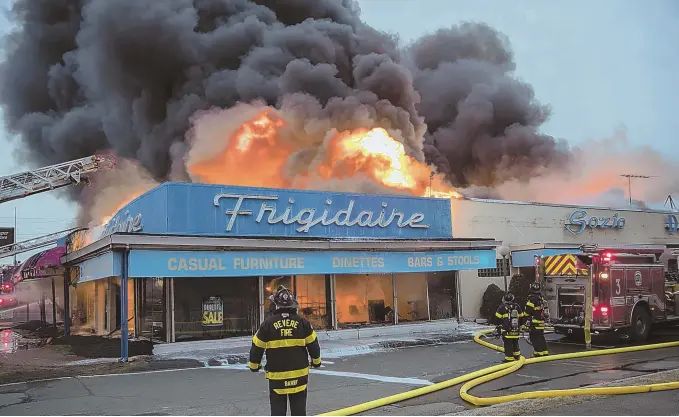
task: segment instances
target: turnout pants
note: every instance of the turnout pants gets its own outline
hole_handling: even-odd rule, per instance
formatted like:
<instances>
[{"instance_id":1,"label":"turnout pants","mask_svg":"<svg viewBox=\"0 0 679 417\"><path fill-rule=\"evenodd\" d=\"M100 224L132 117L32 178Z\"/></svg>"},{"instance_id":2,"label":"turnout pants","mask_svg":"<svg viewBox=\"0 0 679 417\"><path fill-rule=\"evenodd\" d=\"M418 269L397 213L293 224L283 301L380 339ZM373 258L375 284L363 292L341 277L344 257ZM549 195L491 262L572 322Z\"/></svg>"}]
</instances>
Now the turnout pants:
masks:
<instances>
[{"instance_id":1,"label":"turnout pants","mask_svg":"<svg viewBox=\"0 0 679 417\"><path fill-rule=\"evenodd\" d=\"M505 356L504 361L511 361L518 360L520 356L519 340L519 336L507 336L503 335L502 338L503 339Z\"/></svg>"},{"instance_id":2,"label":"turnout pants","mask_svg":"<svg viewBox=\"0 0 679 417\"><path fill-rule=\"evenodd\" d=\"M291 416L306 416L306 411L307 389L297 393L291 394L277 394L270 386L269 390L271 413L272 416L286 416L289 402L290 408Z\"/></svg>"},{"instance_id":3,"label":"turnout pants","mask_svg":"<svg viewBox=\"0 0 679 417\"><path fill-rule=\"evenodd\" d=\"M529 333L529 337L532 344L534 348L534 356L544 356L548 355L548 350L547 345L544 334L544 330L540 329L532 329Z\"/></svg>"}]
</instances>

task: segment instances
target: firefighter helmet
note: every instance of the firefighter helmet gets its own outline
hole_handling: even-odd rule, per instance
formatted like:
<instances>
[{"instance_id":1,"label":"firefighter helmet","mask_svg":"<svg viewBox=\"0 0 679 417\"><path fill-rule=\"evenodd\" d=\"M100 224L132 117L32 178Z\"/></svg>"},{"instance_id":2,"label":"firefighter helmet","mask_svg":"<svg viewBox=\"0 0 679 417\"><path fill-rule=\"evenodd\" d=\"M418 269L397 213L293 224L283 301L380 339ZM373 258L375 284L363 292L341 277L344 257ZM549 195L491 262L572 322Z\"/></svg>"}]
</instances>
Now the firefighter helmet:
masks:
<instances>
[{"instance_id":1,"label":"firefighter helmet","mask_svg":"<svg viewBox=\"0 0 679 417\"><path fill-rule=\"evenodd\" d=\"M530 291L534 293L539 293L541 290L541 283L539 282L534 282L530 284Z\"/></svg>"},{"instance_id":2,"label":"firefighter helmet","mask_svg":"<svg viewBox=\"0 0 679 417\"><path fill-rule=\"evenodd\" d=\"M299 306L294 296L290 290L283 286L279 286L274 295L272 300L276 307L276 309L283 309L290 308L295 309Z\"/></svg>"},{"instance_id":3,"label":"firefighter helmet","mask_svg":"<svg viewBox=\"0 0 679 417\"><path fill-rule=\"evenodd\" d=\"M513 294L508 292L503 296L503 302L506 303L510 303L514 302L515 298Z\"/></svg>"}]
</instances>

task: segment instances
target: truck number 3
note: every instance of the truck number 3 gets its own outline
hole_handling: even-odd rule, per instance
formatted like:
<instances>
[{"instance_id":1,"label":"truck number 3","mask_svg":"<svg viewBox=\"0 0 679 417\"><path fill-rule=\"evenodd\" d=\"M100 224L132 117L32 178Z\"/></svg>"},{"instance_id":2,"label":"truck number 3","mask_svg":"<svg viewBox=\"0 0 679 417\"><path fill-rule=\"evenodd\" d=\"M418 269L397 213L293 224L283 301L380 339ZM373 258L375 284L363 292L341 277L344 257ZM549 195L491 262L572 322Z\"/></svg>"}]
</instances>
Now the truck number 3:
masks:
<instances>
[{"instance_id":1,"label":"truck number 3","mask_svg":"<svg viewBox=\"0 0 679 417\"><path fill-rule=\"evenodd\" d=\"M616 295L620 295L621 293L620 279L616 279Z\"/></svg>"}]
</instances>

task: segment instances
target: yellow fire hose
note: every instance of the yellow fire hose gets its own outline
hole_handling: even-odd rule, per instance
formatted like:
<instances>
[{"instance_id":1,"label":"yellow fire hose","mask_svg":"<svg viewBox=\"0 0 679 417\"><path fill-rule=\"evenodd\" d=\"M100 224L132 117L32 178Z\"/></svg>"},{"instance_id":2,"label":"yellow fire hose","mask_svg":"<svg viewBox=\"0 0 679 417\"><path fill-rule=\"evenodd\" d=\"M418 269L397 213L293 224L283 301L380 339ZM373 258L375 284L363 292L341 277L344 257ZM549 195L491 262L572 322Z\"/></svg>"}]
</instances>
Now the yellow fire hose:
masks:
<instances>
[{"instance_id":1,"label":"yellow fire hose","mask_svg":"<svg viewBox=\"0 0 679 417\"><path fill-rule=\"evenodd\" d=\"M347 416L356 414L380 407L418 397L458 385L463 384L460 390L460 397L471 404L479 406L486 406L527 399L591 395L611 395L628 394L679 389L679 381L675 382L630 386L605 387L536 391L502 396L482 398L469 394L469 390L484 383L491 381L516 371L525 364L529 364L568 359L624 353L675 347L679 347L679 342L669 342L656 344L562 354L526 359L522 356L518 361L496 365L432 385L378 399L349 407L322 414L320 416ZM481 345L500 352L504 352L504 348L480 339L495 329L489 329L478 333L474 338L475 342Z\"/></svg>"}]
</instances>

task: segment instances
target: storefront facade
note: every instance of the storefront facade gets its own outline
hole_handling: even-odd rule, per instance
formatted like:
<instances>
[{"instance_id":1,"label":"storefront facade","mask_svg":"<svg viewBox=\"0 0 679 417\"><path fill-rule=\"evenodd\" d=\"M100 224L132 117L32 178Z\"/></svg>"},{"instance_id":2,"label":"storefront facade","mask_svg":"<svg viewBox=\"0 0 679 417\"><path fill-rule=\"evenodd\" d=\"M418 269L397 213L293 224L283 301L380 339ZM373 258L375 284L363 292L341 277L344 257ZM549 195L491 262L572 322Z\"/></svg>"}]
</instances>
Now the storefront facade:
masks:
<instances>
[{"instance_id":1,"label":"storefront facade","mask_svg":"<svg viewBox=\"0 0 679 417\"><path fill-rule=\"evenodd\" d=\"M582 244L615 245L663 245L669 250L665 262L671 261L670 250L679 247L679 213L672 211L665 211L557 205L478 199L452 200L453 222L453 234L460 238L472 236L488 236L507 245L511 251L505 259L498 255L496 265L488 269L460 271L462 305L461 310L463 318L479 318L482 295L488 285L495 284L503 289L505 270L509 276L520 272L527 276L535 276L534 255L545 256L568 253L578 253Z\"/></svg>"},{"instance_id":2,"label":"storefront facade","mask_svg":"<svg viewBox=\"0 0 679 417\"><path fill-rule=\"evenodd\" d=\"M167 183L135 199L115 215L99 236L72 236L69 252L63 259L70 271L71 285L83 300L81 310L90 311L83 322L90 324L96 334L108 333L122 322L133 335L167 342L251 335L268 314L268 296L281 284L293 290L300 304L300 312L319 329L334 329L358 326L392 324L455 317L459 309L459 272L495 267L497 241L485 238L453 239L450 199L442 199L234 187L181 183ZM80 247L73 243L85 240L93 243Z\"/></svg>"}]
</instances>

